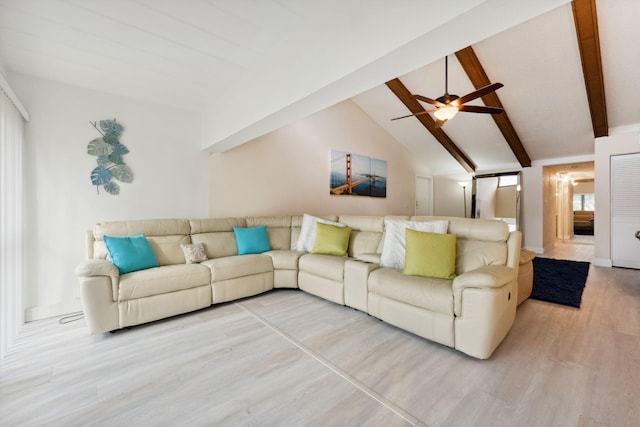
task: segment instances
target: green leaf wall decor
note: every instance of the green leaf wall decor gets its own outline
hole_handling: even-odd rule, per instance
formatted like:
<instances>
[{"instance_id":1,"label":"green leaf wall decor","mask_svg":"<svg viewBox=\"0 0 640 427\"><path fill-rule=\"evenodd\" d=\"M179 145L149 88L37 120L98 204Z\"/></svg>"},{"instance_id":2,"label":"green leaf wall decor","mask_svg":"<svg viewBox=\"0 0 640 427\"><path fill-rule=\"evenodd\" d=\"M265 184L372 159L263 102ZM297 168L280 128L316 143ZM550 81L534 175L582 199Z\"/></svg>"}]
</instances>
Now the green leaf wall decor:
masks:
<instances>
[{"instance_id":1,"label":"green leaf wall decor","mask_svg":"<svg viewBox=\"0 0 640 427\"><path fill-rule=\"evenodd\" d=\"M102 138L98 138L91 141L88 146L87 150L88 154L96 156L101 155L107 155L111 150L111 146L105 142Z\"/></svg>"},{"instance_id":2,"label":"green leaf wall decor","mask_svg":"<svg viewBox=\"0 0 640 427\"><path fill-rule=\"evenodd\" d=\"M98 194L101 185L108 194L117 195L120 193L120 186L111 180L114 178L123 183L132 183L134 176L132 171L125 163L123 156L129 153L129 149L124 144L120 143L119 138L125 128L114 120L102 120L98 123L94 122L90 122L92 125L102 136L89 142L87 149L88 154L97 157L96 161L98 166L91 171L90 178L92 184L96 186Z\"/></svg>"},{"instance_id":3,"label":"green leaf wall decor","mask_svg":"<svg viewBox=\"0 0 640 427\"><path fill-rule=\"evenodd\" d=\"M117 124L115 119L113 120L101 120L99 123L100 127L105 134L107 133L111 133L116 135L116 137L120 135L124 129L118 122Z\"/></svg>"},{"instance_id":4,"label":"green leaf wall decor","mask_svg":"<svg viewBox=\"0 0 640 427\"><path fill-rule=\"evenodd\" d=\"M103 185L107 183L112 179L113 175L111 171L102 166L98 166L92 170L91 175L91 180L92 184L98 186Z\"/></svg>"},{"instance_id":5,"label":"green leaf wall decor","mask_svg":"<svg viewBox=\"0 0 640 427\"><path fill-rule=\"evenodd\" d=\"M111 145L115 145L119 143L118 136L112 133L106 133L103 138L104 142Z\"/></svg>"},{"instance_id":6,"label":"green leaf wall decor","mask_svg":"<svg viewBox=\"0 0 640 427\"><path fill-rule=\"evenodd\" d=\"M129 152L128 148L124 145L120 143L118 143L113 146L113 151L116 153L123 155L128 153Z\"/></svg>"},{"instance_id":7,"label":"green leaf wall decor","mask_svg":"<svg viewBox=\"0 0 640 427\"><path fill-rule=\"evenodd\" d=\"M120 181L126 183L131 183L133 180L133 173L127 165L123 164L119 164L111 169L114 177Z\"/></svg>"},{"instance_id":8,"label":"green leaf wall decor","mask_svg":"<svg viewBox=\"0 0 640 427\"><path fill-rule=\"evenodd\" d=\"M121 155L115 152L111 152L108 157L111 162L115 164L124 164L124 160L123 160Z\"/></svg>"},{"instance_id":9,"label":"green leaf wall decor","mask_svg":"<svg viewBox=\"0 0 640 427\"><path fill-rule=\"evenodd\" d=\"M114 195L118 195L120 190L120 189L117 183L110 181L104 185L104 189L110 194Z\"/></svg>"}]
</instances>

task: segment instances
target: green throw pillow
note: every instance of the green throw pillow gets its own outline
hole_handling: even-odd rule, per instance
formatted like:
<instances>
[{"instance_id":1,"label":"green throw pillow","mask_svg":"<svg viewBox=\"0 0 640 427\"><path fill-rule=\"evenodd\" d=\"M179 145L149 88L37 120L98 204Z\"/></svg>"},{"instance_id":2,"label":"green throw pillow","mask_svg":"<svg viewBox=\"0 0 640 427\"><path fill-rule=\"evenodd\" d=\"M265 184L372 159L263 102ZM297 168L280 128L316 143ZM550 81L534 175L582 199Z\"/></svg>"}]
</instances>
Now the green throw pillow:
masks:
<instances>
[{"instance_id":1,"label":"green throw pillow","mask_svg":"<svg viewBox=\"0 0 640 427\"><path fill-rule=\"evenodd\" d=\"M455 278L456 255L456 234L442 234L427 232L422 232L409 229L406 229L406 250L404 274L409 275L422 276L447 279L451 279Z\"/></svg>"},{"instance_id":2,"label":"green throw pillow","mask_svg":"<svg viewBox=\"0 0 640 427\"><path fill-rule=\"evenodd\" d=\"M314 246L311 253L318 254L322 254L342 256L346 256L348 247L351 228L347 227L342 227L316 222L316 236Z\"/></svg>"}]
</instances>

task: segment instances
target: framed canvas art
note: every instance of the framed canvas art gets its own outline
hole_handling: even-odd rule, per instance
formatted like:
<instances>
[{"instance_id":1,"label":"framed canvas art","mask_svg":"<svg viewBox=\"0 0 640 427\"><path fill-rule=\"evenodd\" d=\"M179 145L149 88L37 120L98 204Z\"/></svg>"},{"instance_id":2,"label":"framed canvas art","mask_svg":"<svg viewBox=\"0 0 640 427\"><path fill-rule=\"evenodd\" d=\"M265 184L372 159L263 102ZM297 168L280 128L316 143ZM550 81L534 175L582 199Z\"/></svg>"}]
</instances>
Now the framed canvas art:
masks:
<instances>
[{"instance_id":1,"label":"framed canvas art","mask_svg":"<svg viewBox=\"0 0 640 427\"><path fill-rule=\"evenodd\" d=\"M384 160L377 159L353 153L334 150L331 150L330 195L342 195L365 196L386 198L387 170L387 162Z\"/></svg>"}]
</instances>

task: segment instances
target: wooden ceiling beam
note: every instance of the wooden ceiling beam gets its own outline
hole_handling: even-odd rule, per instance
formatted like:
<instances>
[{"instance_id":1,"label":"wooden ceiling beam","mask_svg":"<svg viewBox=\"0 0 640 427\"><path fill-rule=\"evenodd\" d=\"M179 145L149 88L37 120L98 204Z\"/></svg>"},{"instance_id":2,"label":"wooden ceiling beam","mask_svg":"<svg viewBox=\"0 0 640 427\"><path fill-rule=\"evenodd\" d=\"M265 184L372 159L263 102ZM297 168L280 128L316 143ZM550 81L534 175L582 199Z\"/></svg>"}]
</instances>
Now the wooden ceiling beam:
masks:
<instances>
[{"instance_id":1,"label":"wooden ceiling beam","mask_svg":"<svg viewBox=\"0 0 640 427\"><path fill-rule=\"evenodd\" d=\"M595 137L608 136L608 124L604 84L597 18L596 4L595 0L572 0L572 6L577 38L581 59L593 130Z\"/></svg>"},{"instance_id":2,"label":"wooden ceiling beam","mask_svg":"<svg viewBox=\"0 0 640 427\"><path fill-rule=\"evenodd\" d=\"M468 158L464 152L458 147L455 144L443 130L435 127L435 121L427 114L423 114L416 117L420 122L468 173L474 173L477 167L472 160ZM413 114L420 113L426 111L420 103L411 96L412 94L398 78L396 78L385 83L387 86Z\"/></svg>"},{"instance_id":3,"label":"wooden ceiling beam","mask_svg":"<svg viewBox=\"0 0 640 427\"><path fill-rule=\"evenodd\" d=\"M510 147L514 155L522 167L531 167L531 161L506 112L491 115L503 136ZM472 48L469 46L455 53L455 54L473 85L477 89L488 85L492 83L489 79L484 69ZM485 105L504 108L496 92L492 92L481 97Z\"/></svg>"}]
</instances>

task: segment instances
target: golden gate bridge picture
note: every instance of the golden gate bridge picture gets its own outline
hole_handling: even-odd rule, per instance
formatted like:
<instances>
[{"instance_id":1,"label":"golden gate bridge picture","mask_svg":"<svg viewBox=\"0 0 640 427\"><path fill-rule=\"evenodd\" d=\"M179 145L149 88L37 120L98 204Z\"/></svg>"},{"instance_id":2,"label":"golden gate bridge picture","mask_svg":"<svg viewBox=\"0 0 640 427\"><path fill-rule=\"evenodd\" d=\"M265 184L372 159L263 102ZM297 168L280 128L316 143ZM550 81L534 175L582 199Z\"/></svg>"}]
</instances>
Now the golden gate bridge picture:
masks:
<instances>
[{"instance_id":1,"label":"golden gate bridge picture","mask_svg":"<svg viewBox=\"0 0 640 427\"><path fill-rule=\"evenodd\" d=\"M347 152L331 150L330 194L335 195L349 195L379 197L386 198L387 162L385 161Z\"/></svg>"}]
</instances>

